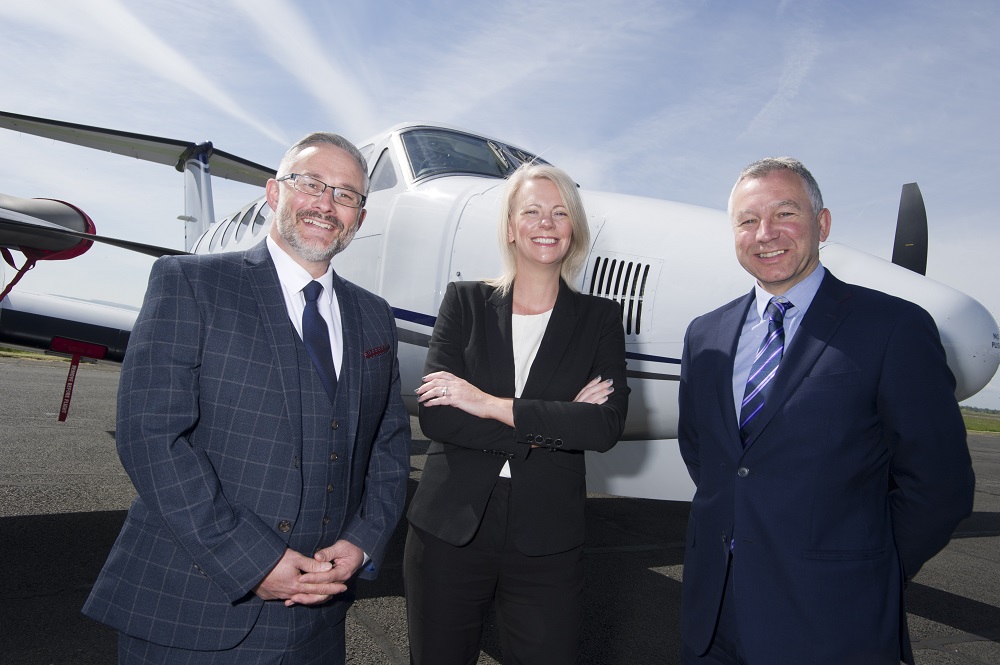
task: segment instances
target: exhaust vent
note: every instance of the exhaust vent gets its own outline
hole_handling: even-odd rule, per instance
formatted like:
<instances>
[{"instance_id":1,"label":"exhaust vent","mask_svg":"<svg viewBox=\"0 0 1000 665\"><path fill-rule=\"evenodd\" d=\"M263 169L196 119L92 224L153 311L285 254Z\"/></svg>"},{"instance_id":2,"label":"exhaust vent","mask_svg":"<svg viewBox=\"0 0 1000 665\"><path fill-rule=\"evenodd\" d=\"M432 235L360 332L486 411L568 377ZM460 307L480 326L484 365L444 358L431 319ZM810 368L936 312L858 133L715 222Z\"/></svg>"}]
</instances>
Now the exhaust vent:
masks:
<instances>
[{"instance_id":1,"label":"exhaust vent","mask_svg":"<svg viewBox=\"0 0 1000 665\"><path fill-rule=\"evenodd\" d=\"M650 287L649 299L651 304L652 287L655 283L656 269L652 264L633 258L615 258L607 256L594 256L589 277L589 294L607 298L620 304L626 336L638 336L643 331L643 314L644 302L647 297L647 286Z\"/></svg>"}]
</instances>

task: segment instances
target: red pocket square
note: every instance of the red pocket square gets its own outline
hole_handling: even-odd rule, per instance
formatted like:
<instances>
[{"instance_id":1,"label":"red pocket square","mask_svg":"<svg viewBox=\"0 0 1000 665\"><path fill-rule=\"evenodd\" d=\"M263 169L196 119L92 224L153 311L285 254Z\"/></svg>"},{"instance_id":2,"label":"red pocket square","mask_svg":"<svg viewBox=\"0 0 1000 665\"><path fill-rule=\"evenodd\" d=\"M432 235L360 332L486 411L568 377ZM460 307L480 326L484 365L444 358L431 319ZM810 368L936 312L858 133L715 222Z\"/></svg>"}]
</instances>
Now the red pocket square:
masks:
<instances>
[{"instance_id":1,"label":"red pocket square","mask_svg":"<svg viewBox=\"0 0 1000 665\"><path fill-rule=\"evenodd\" d=\"M377 356L385 353L389 351L391 345L385 344L365 351L363 354L365 359L370 359Z\"/></svg>"}]
</instances>

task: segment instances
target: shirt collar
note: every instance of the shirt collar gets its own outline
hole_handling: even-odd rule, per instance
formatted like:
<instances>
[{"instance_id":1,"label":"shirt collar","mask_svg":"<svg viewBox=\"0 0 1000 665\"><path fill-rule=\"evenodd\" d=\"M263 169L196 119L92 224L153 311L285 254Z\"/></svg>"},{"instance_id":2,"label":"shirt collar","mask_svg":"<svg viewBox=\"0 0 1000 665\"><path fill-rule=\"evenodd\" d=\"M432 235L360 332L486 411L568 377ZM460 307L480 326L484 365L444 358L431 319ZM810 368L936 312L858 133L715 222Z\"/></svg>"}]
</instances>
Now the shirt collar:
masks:
<instances>
[{"instance_id":1,"label":"shirt collar","mask_svg":"<svg viewBox=\"0 0 1000 665\"><path fill-rule=\"evenodd\" d=\"M334 272L331 264L325 274L315 279L268 235L266 239L267 246L275 266L278 275L279 281L289 293L294 294L299 292L311 281L318 281L324 288L322 298L332 298Z\"/></svg>"},{"instance_id":2,"label":"shirt collar","mask_svg":"<svg viewBox=\"0 0 1000 665\"><path fill-rule=\"evenodd\" d=\"M824 266L820 263L807 277L789 289L786 293L782 294L793 306L785 315L785 319L803 315L810 305L816 294L826 272ZM756 306L759 318L763 319L765 310L769 302L774 296L763 289L759 284L755 282Z\"/></svg>"}]
</instances>

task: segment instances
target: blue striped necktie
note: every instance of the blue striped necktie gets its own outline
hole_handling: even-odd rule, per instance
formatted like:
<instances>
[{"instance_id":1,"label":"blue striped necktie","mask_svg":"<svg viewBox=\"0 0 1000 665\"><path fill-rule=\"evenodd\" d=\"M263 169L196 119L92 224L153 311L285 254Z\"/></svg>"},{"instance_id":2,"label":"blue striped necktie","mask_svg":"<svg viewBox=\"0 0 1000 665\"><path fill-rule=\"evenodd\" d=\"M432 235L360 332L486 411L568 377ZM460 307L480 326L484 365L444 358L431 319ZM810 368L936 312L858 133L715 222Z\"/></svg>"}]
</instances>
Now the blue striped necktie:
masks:
<instances>
[{"instance_id":1,"label":"blue striped necktie","mask_svg":"<svg viewBox=\"0 0 1000 665\"><path fill-rule=\"evenodd\" d=\"M303 340L308 354L319 374L322 383L332 404L334 400L337 386L337 377L332 356L332 348L328 325L319 312L317 301L323 289L323 285L316 281L312 281L303 288L305 303L302 321Z\"/></svg>"},{"instance_id":2,"label":"blue striped necktie","mask_svg":"<svg viewBox=\"0 0 1000 665\"><path fill-rule=\"evenodd\" d=\"M772 298L766 308L765 313L769 321L767 334L761 344L753 361L746 386L740 414L740 430L741 440L744 444L752 431L752 421L763 407L767 394L767 390L776 373L783 354L784 344L783 318L785 314L793 305L784 298Z\"/></svg>"}]
</instances>

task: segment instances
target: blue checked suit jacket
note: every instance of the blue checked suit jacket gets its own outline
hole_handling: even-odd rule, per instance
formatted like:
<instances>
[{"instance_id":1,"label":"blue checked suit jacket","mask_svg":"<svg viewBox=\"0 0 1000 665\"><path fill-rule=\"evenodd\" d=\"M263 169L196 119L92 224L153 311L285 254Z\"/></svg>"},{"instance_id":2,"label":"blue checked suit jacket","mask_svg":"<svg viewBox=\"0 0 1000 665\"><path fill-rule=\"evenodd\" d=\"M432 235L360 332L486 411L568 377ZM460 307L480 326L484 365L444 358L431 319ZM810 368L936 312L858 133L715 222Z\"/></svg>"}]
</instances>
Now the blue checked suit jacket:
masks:
<instances>
[{"instance_id":1,"label":"blue checked suit jacket","mask_svg":"<svg viewBox=\"0 0 1000 665\"><path fill-rule=\"evenodd\" d=\"M754 297L753 292L693 321L686 335L681 373L679 435L680 450L697 487L688 523L680 625L685 643L699 654L709 648L724 589L732 539L734 601L743 649L749 662L832 665L912 661L903 602L903 583L947 543L957 523L971 512L975 484L963 423L954 395L954 383L934 321L917 305L876 291L841 282L828 272L785 353L754 431L742 447L733 397L732 378L738 337Z\"/></svg>"},{"instance_id":2,"label":"blue checked suit jacket","mask_svg":"<svg viewBox=\"0 0 1000 665\"><path fill-rule=\"evenodd\" d=\"M295 331L289 319L277 275L264 242L243 253L160 258L153 267L146 297L131 337L120 378L116 436L120 459L139 493L83 612L129 635L170 646L201 650L224 649L239 643L253 626L263 603L252 591L282 555L299 510L302 487L301 391ZM335 276L334 284L342 312L344 345L340 390L349 390L346 412L333 414L340 427L347 427L348 470L340 532L329 537L353 542L372 558L361 577L374 577L404 505L409 468L410 426L400 395L395 322L386 301ZM348 603L331 603L342 617Z\"/></svg>"}]
</instances>

